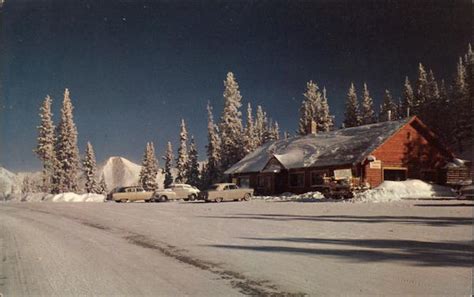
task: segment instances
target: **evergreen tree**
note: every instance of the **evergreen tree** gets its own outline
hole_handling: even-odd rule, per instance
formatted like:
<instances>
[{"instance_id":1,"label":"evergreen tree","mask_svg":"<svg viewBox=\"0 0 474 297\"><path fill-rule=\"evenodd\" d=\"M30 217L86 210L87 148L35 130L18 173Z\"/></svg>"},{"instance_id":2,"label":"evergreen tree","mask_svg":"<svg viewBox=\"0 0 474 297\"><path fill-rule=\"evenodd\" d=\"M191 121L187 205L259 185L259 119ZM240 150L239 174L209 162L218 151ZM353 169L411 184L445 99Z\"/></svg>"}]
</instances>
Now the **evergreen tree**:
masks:
<instances>
[{"instance_id":1,"label":"evergreen tree","mask_svg":"<svg viewBox=\"0 0 474 297\"><path fill-rule=\"evenodd\" d=\"M361 124L365 125L366 124L371 124L376 122L376 115L373 106L373 100L371 97L366 83L364 83L363 90L363 96L361 104L361 116L360 114L361 120Z\"/></svg>"},{"instance_id":2,"label":"evergreen tree","mask_svg":"<svg viewBox=\"0 0 474 297\"><path fill-rule=\"evenodd\" d=\"M43 164L42 175L42 192L52 192L52 180L54 172L55 156L55 133L54 129L55 129L52 118L51 105L52 101L49 95L47 95L40 109L40 114L41 121L40 126L37 127L38 130L37 145L35 152Z\"/></svg>"},{"instance_id":3,"label":"evergreen tree","mask_svg":"<svg viewBox=\"0 0 474 297\"><path fill-rule=\"evenodd\" d=\"M287 140L290 138L290 135L286 130L283 134L284 139Z\"/></svg>"},{"instance_id":4,"label":"evergreen tree","mask_svg":"<svg viewBox=\"0 0 474 297\"><path fill-rule=\"evenodd\" d=\"M101 194L106 195L108 192L108 188L106 183L104 174L102 174L99 182L98 189L98 193Z\"/></svg>"},{"instance_id":5,"label":"evergreen tree","mask_svg":"<svg viewBox=\"0 0 474 297\"><path fill-rule=\"evenodd\" d=\"M267 118L266 113L264 112L262 107L258 104L257 109L255 123L255 128L257 147L262 145L264 142L265 135L267 127L266 128Z\"/></svg>"},{"instance_id":6,"label":"evergreen tree","mask_svg":"<svg viewBox=\"0 0 474 297\"><path fill-rule=\"evenodd\" d=\"M311 120L311 115L310 111L309 104L306 100L303 100L300 109L300 115L298 129L298 134L301 135L306 135L308 132L308 126Z\"/></svg>"},{"instance_id":7,"label":"evergreen tree","mask_svg":"<svg viewBox=\"0 0 474 297\"><path fill-rule=\"evenodd\" d=\"M206 187L216 182L220 181L222 175L221 158L220 147L221 149L221 143L217 127L214 123L212 108L209 102L207 108L208 114L208 145L206 146L208 159L205 172L205 183L204 181Z\"/></svg>"},{"instance_id":8,"label":"evergreen tree","mask_svg":"<svg viewBox=\"0 0 474 297\"><path fill-rule=\"evenodd\" d=\"M391 120L396 120L398 117L397 110L397 106L394 102L390 93L388 90L385 90L385 93L382 105L381 106L379 116L379 121L381 122ZM389 119L389 115L390 113L390 117Z\"/></svg>"},{"instance_id":9,"label":"evergreen tree","mask_svg":"<svg viewBox=\"0 0 474 297\"><path fill-rule=\"evenodd\" d=\"M242 142L242 137L243 129L240 109L241 105L241 97L238 84L235 79L233 73L229 72L225 81L224 84L225 89L223 94L224 100L224 108L222 113L220 126L221 140L221 165L225 171L227 169L238 161L244 156L244 152Z\"/></svg>"},{"instance_id":10,"label":"evergreen tree","mask_svg":"<svg viewBox=\"0 0 474 297\"><path fill-rule=\"evenodd\" d=\"M418 74L418 78L417 82L415 99L413 103L413 114L421 117L424 121L426 111L425 109L425 105L428 100L429 95L429 90L428 77L423 65L419 62Z\"/></svg>"},{"instance_id":11,"label":"evergreen tree","mask_svg":"<svg viewBox=\"0 0 474 297\"><path fill-rule=\"evenodd\" d=\"M173 158L174 158L172 146L171 142L167 142L167 148L165 156L162 158L165 160L164 177L164 188L169 188L172 183L173 185L173 180L172 171L171 173Z\"/></svg>"},{"instance_id":12,"label":"evergreen tree","mask_svg":"<svg viewBox=\"0 0 474 297\"><path fill-rule=\"evenodd\" d=\"M186 183L187 181L187 176L188 160L189 160L187 148L187 144L188 136L184 119L182 119L181 122L180 141L180 145L178 149L178 155L176 160L177 170L177 175L176 180L175 178L176 183Z\"/></svg>"},{"instance_id":13,"label":"evergreen tree","mask_svg":"<svg viewBox=\"0 0 474 297\"><path fill-rule=\"evenodd\" d=\"M404 85L402 103L402 110L400 114L402 118L406 117L409 113L410 116L416 114L416 110L414 107L415 102L415 98L414 93L409 80L407 76L406 76Z\"/></svg>"},{"instance_id":14,"label":"evergreen tree","mask_svg":"<svg viewBox=\"0 0 474 297\"><path fill-rule=\"evenodd\" d=\"M142 187L147 191L153 191L159 187L156 180L158 172L158 163L156 158L154 146L153 142L148 142L146 146L145 151L143 157L142 165L139 177L139 182Z\"/></svg>"},{"instance_id":15,"label":"evergreen tree","mask_svg":"<svg viewBox=\"0 0 474 297\"><path fill-rule=\"evenodd\" d=\"M323 89L320 110L320 116L318 120L318 130L325 132L327 132L331 130L334 125L333 121L333 117L330 113L330 111L327 96L326 88L324 87Z\"/></svg>"},{"instance_id":16,"label":"evergreen tree","mask_svg":"<svg viewBox=\"0 0 474 297\"><path fill-rule=\"evenodd\" d=\"M275 121L273 125L272 132L274 141L275 140L279 140L280 138L280 130L279 125L277 121Z\"/></svg>"},{"instance_id":17,"label":"evergreen tree","mask_svg":"<svg viewBox=\"0 0 474 297\"><path fill-rule=\"evenodd\" d=\"M77 175L79 167L79 156L77 144L77 139L78 133L73 118L73 106L70 97L69 89L65 88L63 104L61 111L61 119L57 129L57 140L55 149L57 161L57 166L54 181L56 183L58 192L74 192L78 190L77 181Z\"/></svg>"},{"instance_id":18,"label":"evergreen tree","mask_svg":"<svg viewBox=\"0 0 474 297\"><path fill-rule=\"evenodd\" d=\"M245 130L244 135L244 148L245 154L252 152L256 149L258 140L257 139L253 117L251 105L252 104L248 103L247 112L247 117Z\"/></svg>"},{"instance_id":19,"label":"evergreen tree","mask_svg":"<svg viewBox=\"0 0 474 297\"><path fill-rule=\"evenodd\" d=\"M187 183L191 185L196 187L200 186L201 182L200 177L200 172L198 160L198 153L197 149L196 144L193 137L191 137L191 140L189 154L189 158L187 174Z\"/></svg>"},{"instance_id":20,"label":"evergreen tree","mask_svg":"<svg viewBox=\"0 0 474 297\"><path fill-rule=\"evenodd\" d=\"M359 126L360 124L359 105L356 93L355 87L353 83L351 83L347 96L347 98L345 108L345 112L344 127L348 128L351 127Z\"/></svg>"},{"instance_id":21,"label":"evergreen tree","mask_svg":"<svg viewBox=\"0 0 474 297\"><path fill-rule=\"evenodd\" d=\"M454 115L455 126L454 137L458 151L463 152L466 148L466 142L472 142L472 125L473 99L470 95L469 86L466 77L466 69L462 59L460 58L457 65L456 74L453 84L453 91L454 109L456 112Z\"/></svg>"},{"instance_id":22,"label":"evergreen tree","mask_svg":"<svg viewBox=\"0 0 474 297\"><path fill-rule=\"evenodd\" d=\"M327 125L329 124L329 107L327 104L327 97L326 99L325 106L323 106L323 96L321 93L317 84L310 80L307 84L306 92L303 94L304 98L300 109L300 113L299 128L298 130L300 135L304 135L308 133L308 128L312 120L316 123L318 131L327 129ZM327 108L327 110L323 110L323 108Z\"/></svg>"},{"instance_id":23,"label":"evergreen tree","mask_svg":"<svg viewBox=\"0 0 474 297\"><path fill-rule=\"evenodd\" d=\"M85 156L83 160L83 165L84 173L86 178L85 189L87 193L100 193L99 187L97 183L96 176L97 168L95 155L93 147L89 141L87 144L85 152Z\"/></svg>"}]
</instances>

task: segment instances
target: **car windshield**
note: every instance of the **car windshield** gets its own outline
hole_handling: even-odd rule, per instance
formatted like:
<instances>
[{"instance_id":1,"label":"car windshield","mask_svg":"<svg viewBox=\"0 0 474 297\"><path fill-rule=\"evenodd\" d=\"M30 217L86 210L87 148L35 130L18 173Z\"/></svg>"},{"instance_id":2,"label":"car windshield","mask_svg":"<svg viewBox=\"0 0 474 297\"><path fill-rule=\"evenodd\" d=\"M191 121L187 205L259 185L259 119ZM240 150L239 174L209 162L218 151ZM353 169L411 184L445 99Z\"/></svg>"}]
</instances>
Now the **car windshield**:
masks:
<instances>
[{"instance_id":1,"label":"car windshield","mask_svg":"<svg viewBox=\"0 0 474 297\"><path fill-rule=\"evenodd\" d=\"M219 187L219 185L213 185L208 189L213 190L217 190Z\"/></svg>"}]
</instances>

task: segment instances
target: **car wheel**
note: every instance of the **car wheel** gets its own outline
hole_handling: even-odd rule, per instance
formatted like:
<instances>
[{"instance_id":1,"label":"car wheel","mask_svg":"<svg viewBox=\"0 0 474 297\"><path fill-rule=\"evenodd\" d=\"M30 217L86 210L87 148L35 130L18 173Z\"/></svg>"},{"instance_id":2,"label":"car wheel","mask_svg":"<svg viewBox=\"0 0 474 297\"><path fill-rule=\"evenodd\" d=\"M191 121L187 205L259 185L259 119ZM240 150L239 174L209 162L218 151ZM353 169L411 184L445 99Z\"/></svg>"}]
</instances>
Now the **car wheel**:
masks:
<instances>
[{"instance_id":1,"label":"car wheel","mask_svg":"<svg viewBox=\"0 0 474 297\"><path fill-rule=\"evenodd\" d=\"M195 194L192 194L190 195L188 200L191 201L195 201L197 197Z\"/></svg>"},{"instance_id":2,"label":"car wheel","mask_svg":"<svg viewBox=\"0 0 474 297\"><path fill-rule=\"evenodd\" d=\"M215 202L219 203L223 201L223 198L219 197L220 198L216 198L215 201Z\"/></svg>"},{"instance_id":3,"label":"car wheel","mask_svg":"<svg viewBox=\"0 0 474 297\"><path fill-rule=\"evenodd\" d=\"M168 197L166 196L160 196L159 201L162 202L167 202L168 201Z\"/></svg>"},{"instance_id":4,"label":"car wheel","mask_svg":"<svg viewBox=\"0 0 474 297\"><path fill-rule=\"evenodd\" d=\"M145 203L150 203L151 201L151 199L145 199L145 201L144 199Z\"/></svg>"},{"instance_id":5,"label":"car wheel","mask_svg":"<svg viewBox=\"0 0 474 297\"><path fill-rule=\"evenodd\" d=\"M123 201L119 200L115 200L116 203L121 203Z\"/></svg>"},{"instance_id":6,"label":"car wheel","mask_svg":"<svg viewBox=\"0 0 474 297\"><path fill-rule=\"evenodd\" d=\"M245 194L243 198L243 200L248 201L250 200L250 195L249 194Z\"/></svg>"}]
</instances>

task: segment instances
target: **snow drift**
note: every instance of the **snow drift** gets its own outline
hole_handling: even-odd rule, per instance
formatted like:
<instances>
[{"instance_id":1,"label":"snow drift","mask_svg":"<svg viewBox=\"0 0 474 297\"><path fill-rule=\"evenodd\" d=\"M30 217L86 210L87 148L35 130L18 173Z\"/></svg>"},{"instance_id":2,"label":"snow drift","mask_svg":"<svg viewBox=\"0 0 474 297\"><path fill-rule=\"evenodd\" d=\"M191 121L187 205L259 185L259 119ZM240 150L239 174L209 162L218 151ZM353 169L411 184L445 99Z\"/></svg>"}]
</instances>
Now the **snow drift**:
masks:
<instances>
[{"instance_id":1,"label":"snow drift","mask_svg":"<svg viewBox=\"0 0 474 297\"><path fill-rule=\"evenodd\" d=\"M397 201L406 198L418 198L441 197L454 197L455 193L448 187L431 184L420 180L412 179L414 180L400 181L384 181L382 184L375 188L361 193L356 194L352 201L357 202L384 202Z\"/></svg>"},{"instance_id":2,"label":"snow drift","mask_svg":"<svg viewBox=\"0 0 474 297\"><path fill-rule=\"evenodd\" d=\"M70 192L65 193L57 194L56 195L45 193L40 193L18 194L11 194L5 197L5 201L26 202L40 202L44 201L49 202L105 202L106 197L104 195L88 193L84 194L78 194Z\"/></svg>"}]
</instances>

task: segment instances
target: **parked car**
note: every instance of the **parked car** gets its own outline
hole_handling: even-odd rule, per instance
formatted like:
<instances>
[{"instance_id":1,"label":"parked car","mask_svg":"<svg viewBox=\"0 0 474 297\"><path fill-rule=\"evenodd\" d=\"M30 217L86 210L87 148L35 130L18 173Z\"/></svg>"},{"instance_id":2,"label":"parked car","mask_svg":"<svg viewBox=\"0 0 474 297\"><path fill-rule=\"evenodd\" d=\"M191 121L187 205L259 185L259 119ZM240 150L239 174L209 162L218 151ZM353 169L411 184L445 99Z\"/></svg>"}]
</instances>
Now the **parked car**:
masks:
<instances>
[{"instance_id":1,"label":"parked car","mask_svg":"<svg viewBox=\"0 0 474 297\"><path fill-rule=\"evenodd\" d=\"M176 199L183 199L186 201L193 201L197 199L199 195L200 191L200 190L195 187L192 186L187 184L173 184L168 188L171 190L176 193Z\"/></svg>"},{"instance_id":2,"label":"parked car","mask_svg":"<svg viewBox=\"0 0 474 297\"><path fill-rule=\"evenodd\" d=\"M150 191L145 191L142 187L138 186L132 186L128 187L122 187L115 189L114 190L111 194L112 199L116 202L129 202L143 200L146 202L148 202L152 201L154 194L154 192Z\"/></svg>"},{"instance_id":3,"label":"parked car","mask_svg":"<svg viewBox=\"0 0 474 297\"><path fill-rule=\"evenodd\" d=\"M156 202L167 202L167 201L180 199L175 192L171 189L160 189L154 191L151 201Z\"/></svg>"},{"instance_id":4,"label":"parked car","mask_svg":"<svg viewBox=\"0 0 474 297\"><path fill-rule=\"evenodd\" d=\"M206 191L202 192L201 199L207 202L212 201L216 202L229 201L239 201L243 200L247 201L250 200L253 195L254 191L253 189L245 188L239 188L236 184L230 183L219 183L213 185Z\"/></svg>"}]
</instances>

